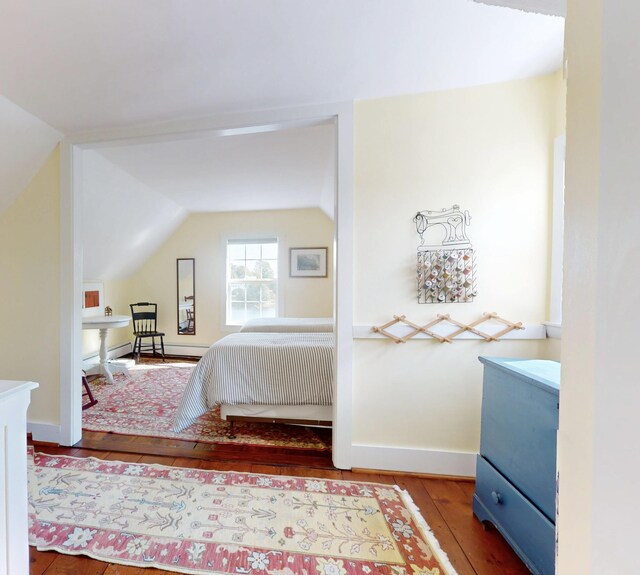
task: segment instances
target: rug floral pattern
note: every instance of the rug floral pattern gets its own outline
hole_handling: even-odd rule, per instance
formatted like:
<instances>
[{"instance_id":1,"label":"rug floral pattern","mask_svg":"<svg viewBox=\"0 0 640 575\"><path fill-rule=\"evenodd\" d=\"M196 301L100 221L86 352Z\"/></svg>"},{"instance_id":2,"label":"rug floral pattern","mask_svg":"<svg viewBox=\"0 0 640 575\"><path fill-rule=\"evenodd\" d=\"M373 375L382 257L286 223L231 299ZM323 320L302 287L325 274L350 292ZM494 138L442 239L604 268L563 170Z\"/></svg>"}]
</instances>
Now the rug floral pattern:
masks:
<instances>
[{"instance_id":1,"label":"rug floral pattern","mask_svg":"<svg viewBox=\"0 0 640 575\"><path fill-rule=\"evenodd\" d=\"M40 454L30 451L29 459L30 544L41 550L51 549L70 554L84 554L110 562L139 566L152 566L184 573L286 575L453 575L453 570L406 494L397 488L380 484L201 470Z\"/></svg>"},{"instance_id":2,"label":"rug floral pattern","mask_svg":"<svg viewBox=\"0 0 640 575\"><path fill-rule=\"evenodd\" d=\"M114 376L115 384L108 384L104 378L95 379L90 384L92 391L99 403L83 412L83 429L90 431L109 432L121 434L150 436L208 443L230 443L324 450L330 449L330 442L324 439L328 435L316 433L312 428L267 424L235 423L235 439L229 439L229 424L221 418L218 408L198 418L193 425L178 434L172 430L174 416L194 365L187 363L168 363L142 363L129 370L130 377L119 374Z\"/></svg>"}]
</instances>

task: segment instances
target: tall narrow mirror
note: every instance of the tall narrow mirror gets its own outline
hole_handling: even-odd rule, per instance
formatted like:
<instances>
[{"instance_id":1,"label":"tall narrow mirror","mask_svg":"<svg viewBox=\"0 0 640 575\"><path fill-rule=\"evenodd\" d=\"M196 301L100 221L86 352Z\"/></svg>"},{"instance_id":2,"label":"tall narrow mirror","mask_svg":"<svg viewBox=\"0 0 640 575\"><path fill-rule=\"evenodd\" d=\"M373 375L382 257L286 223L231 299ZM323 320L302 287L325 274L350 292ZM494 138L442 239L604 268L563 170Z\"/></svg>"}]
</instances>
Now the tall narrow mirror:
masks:
<instances>
[{"instance_id":1,"label":"tall narrow mirror","mask_svg":"<svg viewBox=\"0 0 640 575\"><path fill-rule=\"evenodd\" d=\"M195 280L195 258L179 258L177 261L177 333L183 335L195 335L196 331Z\"/></svg>"}]
</instances>

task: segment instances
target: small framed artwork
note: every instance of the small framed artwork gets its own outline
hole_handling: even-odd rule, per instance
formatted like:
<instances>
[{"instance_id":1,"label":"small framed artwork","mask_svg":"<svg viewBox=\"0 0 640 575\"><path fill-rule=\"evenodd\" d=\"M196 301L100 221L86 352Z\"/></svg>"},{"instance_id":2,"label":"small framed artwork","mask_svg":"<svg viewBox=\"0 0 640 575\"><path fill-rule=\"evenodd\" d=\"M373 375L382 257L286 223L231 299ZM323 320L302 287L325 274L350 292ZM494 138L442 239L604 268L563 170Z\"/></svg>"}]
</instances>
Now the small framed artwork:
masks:
<instances>
[{"instance_id":1,"label":"small framed artwork","mask_svg":"<svg viewBox=\"0 0 640 575\"><path fill-rule=\"evenodd\" d=\"M328 248L290 248L290 277L302 277L327 278L327 254Z\"/></svg>"},{"instance_id":2,"label":"small framed artwork","mask_svg":"<svg viewBox=\"0 0 640 575\"><path fill-rule=\"evenodd\" d=\"M99 282L86 282L83 284L82 303L82 316L84 317L98 315L102 315L104 303L104 293L103 284Z\"/></svg>"}]
</instances>

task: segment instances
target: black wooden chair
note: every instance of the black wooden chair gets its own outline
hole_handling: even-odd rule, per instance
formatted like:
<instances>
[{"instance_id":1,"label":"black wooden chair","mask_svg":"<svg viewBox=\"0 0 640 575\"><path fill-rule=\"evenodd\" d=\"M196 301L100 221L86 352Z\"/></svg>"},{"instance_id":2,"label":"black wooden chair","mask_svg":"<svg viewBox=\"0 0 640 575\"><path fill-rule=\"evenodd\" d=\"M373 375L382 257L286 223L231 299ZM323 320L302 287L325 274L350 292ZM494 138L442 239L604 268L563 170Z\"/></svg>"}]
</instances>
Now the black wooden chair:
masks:
<instances>
[{"instance_id":1,"label":"black wooden chair","mask_svg":"<svg viewBox=\"0 0 640 575\"><path fill-rule=\"evenodd\" d=\"M140 362L140 352L152 350L154 358L156 356L156 338L160 338L160 351L163 361L165 361L164 350L164 343L163 338L165 333L157 331L157 304L148 302L139 302L130 305L133 323L133 333L135 337L133 351L134 357L137 353L137 362ZM147 339L151 339L151 343L144 343Z\"/></svg>"}]
</instances>

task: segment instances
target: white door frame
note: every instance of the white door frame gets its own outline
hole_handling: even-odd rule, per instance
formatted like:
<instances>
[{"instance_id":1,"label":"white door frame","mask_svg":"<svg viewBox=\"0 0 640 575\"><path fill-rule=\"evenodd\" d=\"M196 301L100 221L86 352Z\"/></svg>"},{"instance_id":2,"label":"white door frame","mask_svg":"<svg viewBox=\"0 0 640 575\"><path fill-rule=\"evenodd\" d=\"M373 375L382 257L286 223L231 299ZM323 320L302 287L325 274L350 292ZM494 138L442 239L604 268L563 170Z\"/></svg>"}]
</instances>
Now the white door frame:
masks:
<instances>
[{"instance_id":1,"label":"white door frame","mask_svg":"<svg viewBox=\"0 0 640 575\"><path fill-rule=\"evenodd\" d=\"M324 105L219 116L68 136L61 142L61 238L61 274L60 445L73 445L82 438L81 387L78 382L82 364L81 335L82 242L80 238L82 150L135 142L171 140L177 138L197 138L272 131L299 126L307 126L330 121L336 125L337 155L334 240L334 311L336 322L336 332L334 393L333 462L336 467L347 469L351 467L352 424L353 270L353 180L354 170L353 103L337 103Z\"/></svg>"}]
</instances>

